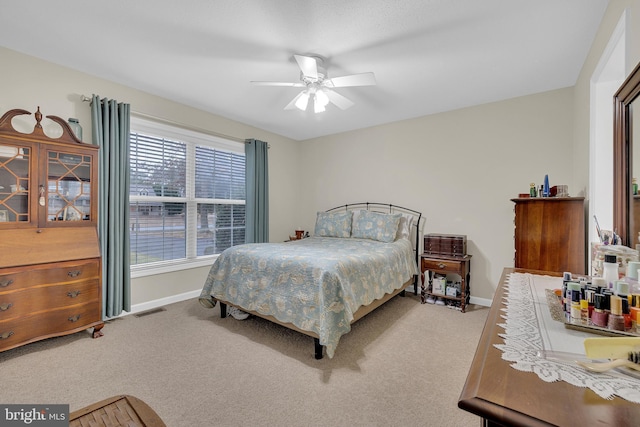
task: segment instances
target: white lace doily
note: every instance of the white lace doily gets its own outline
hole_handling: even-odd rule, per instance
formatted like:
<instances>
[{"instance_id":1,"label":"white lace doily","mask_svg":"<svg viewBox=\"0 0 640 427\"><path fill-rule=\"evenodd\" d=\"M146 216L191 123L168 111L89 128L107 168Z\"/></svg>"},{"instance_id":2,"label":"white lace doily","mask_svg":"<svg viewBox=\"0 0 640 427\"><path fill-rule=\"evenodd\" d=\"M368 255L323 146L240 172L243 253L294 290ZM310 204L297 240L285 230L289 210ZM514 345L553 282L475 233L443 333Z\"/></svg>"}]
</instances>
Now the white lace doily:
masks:
<instances>
[{"instance_id":1,"label":"white lace doily","mask_svg":"<svg viewBox=\"0 0 640 427\"><path fill-rule=\"evenodd\" d=\"M504 308L501 316L506 322L498 325L506 331L498 336L504 339L504 344L494 345L503 352L502 359L513 362L512 367L523 372L534 372L541 379L547 382L564 381L577 387L588 387L604 399L612 399L616 395L634 403L640 403L640 380L618 371L597 374L588 372L579 366L569 357L561 357L545 356L550 354L565 355L575 354L577 358L585 358L583 342L585 337L594 335L583 332L566 329L563 323L552 320L545 294L545 289L562 288L562 278L521 273L513 273L508 276L505 286Z\"/></svg>"}]
</instances>

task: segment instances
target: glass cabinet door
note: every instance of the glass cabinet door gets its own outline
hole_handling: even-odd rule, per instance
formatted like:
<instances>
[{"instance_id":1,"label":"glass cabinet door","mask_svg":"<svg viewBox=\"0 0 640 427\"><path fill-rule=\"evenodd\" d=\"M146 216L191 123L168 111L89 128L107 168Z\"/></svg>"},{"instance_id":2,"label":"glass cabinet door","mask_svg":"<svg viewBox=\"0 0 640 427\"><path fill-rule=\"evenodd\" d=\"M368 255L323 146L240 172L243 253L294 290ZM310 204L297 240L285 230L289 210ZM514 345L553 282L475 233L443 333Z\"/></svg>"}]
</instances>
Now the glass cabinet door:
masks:
<instances>
[{"instance_id":1,"label":"glass cabinet door","mask_svg":"<svg viewBox=\"0 0 640 427\"><path fill-rule=\"evenodd\" d=\"M30 162L33 150L29 147L6 144L3 140L0 144L0 226L9 224L13 225L17 222L27 223L31 221L29 206L30 178Z\"/></svg>"},{"instance_id":2,"label":"glass cabinet door","mask_svg":"<svg viewBox=\"0 0 640 427\"><path fill-rule=\"evenodd\" d=\"M91 221L91 197L91 186L92 168L95 167L92 156L85 154L69 153L54 151L47 151L47 222L66 222ZM42 202L44 202L44 189L40 189L42 193Z\"/></svg>"}]
</instances>

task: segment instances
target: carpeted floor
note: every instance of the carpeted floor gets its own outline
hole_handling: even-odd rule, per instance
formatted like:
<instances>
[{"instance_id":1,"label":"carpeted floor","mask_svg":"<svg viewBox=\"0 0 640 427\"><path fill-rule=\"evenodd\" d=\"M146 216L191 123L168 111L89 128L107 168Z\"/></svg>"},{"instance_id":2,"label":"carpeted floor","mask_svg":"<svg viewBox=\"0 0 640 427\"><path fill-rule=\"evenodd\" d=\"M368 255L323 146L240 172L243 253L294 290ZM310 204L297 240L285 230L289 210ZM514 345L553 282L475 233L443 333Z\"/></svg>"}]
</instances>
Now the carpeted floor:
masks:
<instances>
[{"instance_id":1,"label":"carpeted floor","mask_svg":"<svg viewBox=\"0 0 640 427\"><path fill-rule=\"evenodd\" d=\"M164 310L140 317L130 315L107 323L102 338L91 340L89 331L43 341L0 353L1 388L0 403L69 403L72 411L114 395L131 394L147 402L170 427L229 426L295 426L316 425L341 426L478 426L479 418L457 408L457 403L489 309L471 305L465 314L441 306L421 305L417 296L412 295L397 297L355 324L351 332L342 337L333 359L314 360L312 338L253 317L244 321L219 318L219 308L205 309L194 299L166 306Z\"/></svg>"}]
</instances>

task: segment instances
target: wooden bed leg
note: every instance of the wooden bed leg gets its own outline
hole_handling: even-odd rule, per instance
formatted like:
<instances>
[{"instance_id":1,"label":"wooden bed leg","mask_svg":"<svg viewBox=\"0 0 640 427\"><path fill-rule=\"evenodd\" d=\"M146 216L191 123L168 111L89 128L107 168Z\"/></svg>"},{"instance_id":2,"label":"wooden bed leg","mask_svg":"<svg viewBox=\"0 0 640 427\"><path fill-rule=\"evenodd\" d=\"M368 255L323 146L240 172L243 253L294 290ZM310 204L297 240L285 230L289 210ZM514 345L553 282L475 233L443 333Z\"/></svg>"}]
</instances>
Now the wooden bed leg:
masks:
<instances>
[{"instance_id":1,"label":"wooden bed leg","mask_svg":"<svg viewBox=\"0 0 640 427\"><path fill-rule=\"evenodd\" d=\"M320 344L319 339L314 337L315 357L316 360L319 360L323 358L323 346Z\"/></svg>"},{"instance_id":2,"label":"wooden bed leg","mask_svg":"<svg viewBox=\"0 0 640 427\"><path fill-rule=\"evenodd\" d=\"M227 314L227 305L225 304L220 302L220 310L221 318L226 318Z\"/></svg>"}]
</instances>

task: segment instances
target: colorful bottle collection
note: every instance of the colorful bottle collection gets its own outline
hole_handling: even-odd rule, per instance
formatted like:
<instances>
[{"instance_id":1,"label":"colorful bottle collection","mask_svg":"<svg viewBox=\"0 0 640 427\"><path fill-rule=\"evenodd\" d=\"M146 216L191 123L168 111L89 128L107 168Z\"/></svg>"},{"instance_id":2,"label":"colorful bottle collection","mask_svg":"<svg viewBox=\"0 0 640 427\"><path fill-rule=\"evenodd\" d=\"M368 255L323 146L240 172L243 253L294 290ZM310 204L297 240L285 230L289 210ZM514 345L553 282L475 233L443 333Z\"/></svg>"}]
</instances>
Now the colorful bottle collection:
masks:
<instances>
[{"instance_id":1,"label":"colorful bottle collection","mask_svg":"<svg viewBox=\"0 0 640 427\"><path fill-rule=\"evenodd\" d=\"M604 328L614 331L621 331L640 335L640 288L637 279L628 277L624 280L595 277L589 282L585 279L573 279L570 273L564 273L562 294L563 308L567 321L573 324Z\"/></svg>"}]
</instances>

